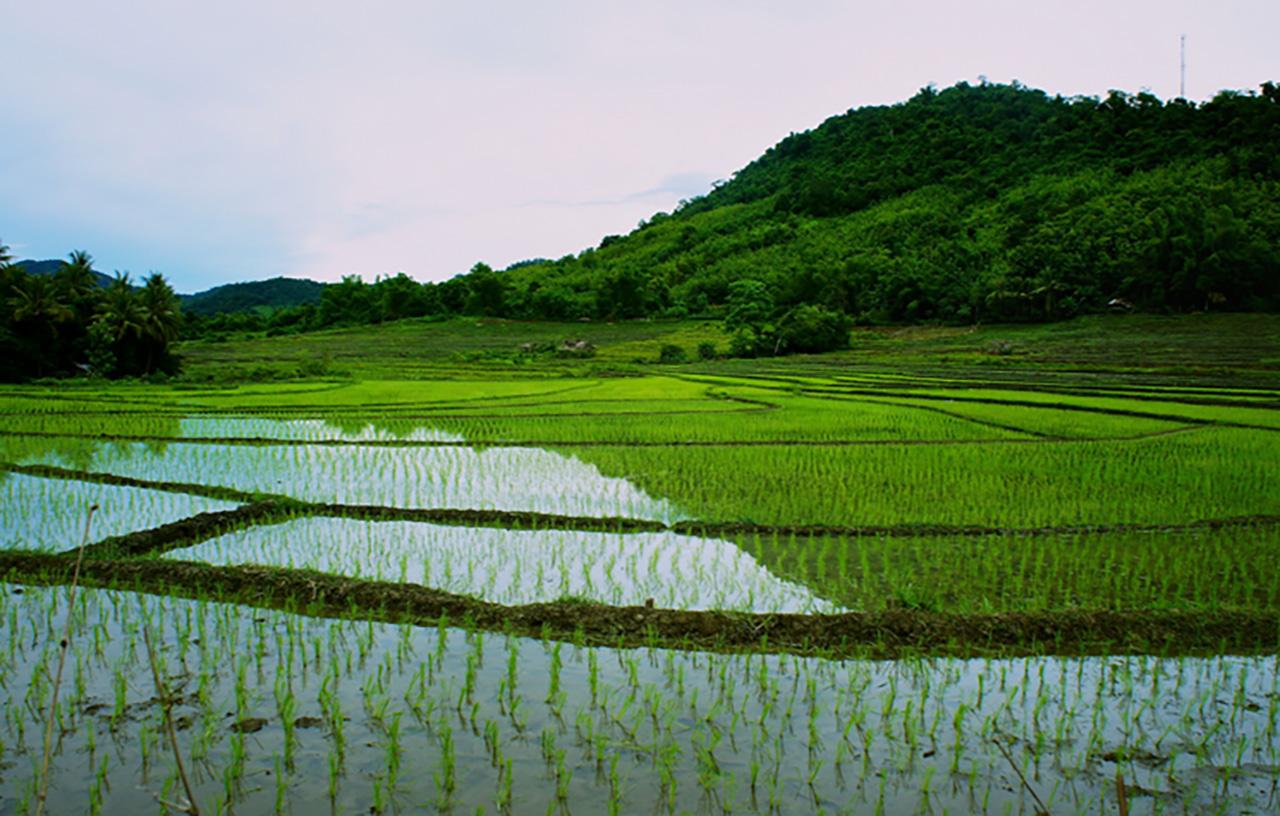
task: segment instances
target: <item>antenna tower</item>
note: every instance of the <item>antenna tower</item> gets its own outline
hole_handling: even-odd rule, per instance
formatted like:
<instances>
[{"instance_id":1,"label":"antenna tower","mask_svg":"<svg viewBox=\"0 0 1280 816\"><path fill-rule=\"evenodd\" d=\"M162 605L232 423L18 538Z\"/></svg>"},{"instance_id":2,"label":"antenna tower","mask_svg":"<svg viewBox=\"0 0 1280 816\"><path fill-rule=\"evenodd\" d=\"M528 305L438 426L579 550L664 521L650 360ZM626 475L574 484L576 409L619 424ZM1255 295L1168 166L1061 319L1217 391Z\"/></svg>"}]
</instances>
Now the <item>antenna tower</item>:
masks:
<instances>
[{"instance_id":1,"label":"antenna tower","mask_svg":"<svg viewBox=\"0 0 1280 816\"><path fill-rule=\"evenodd\" d=\"M1180 40L1180 99L1186 99L1186 35L1182 34Z\"/></svg>"}]
</instances>

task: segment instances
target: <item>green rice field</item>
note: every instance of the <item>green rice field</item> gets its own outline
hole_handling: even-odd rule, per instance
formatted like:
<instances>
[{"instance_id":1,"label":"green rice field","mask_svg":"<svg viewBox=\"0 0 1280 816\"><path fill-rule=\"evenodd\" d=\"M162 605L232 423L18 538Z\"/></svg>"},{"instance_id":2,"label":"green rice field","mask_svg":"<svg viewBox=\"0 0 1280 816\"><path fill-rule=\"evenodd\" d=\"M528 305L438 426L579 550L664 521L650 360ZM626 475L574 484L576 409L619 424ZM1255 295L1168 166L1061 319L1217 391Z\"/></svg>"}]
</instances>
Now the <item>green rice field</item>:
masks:
<instances>
[{"instance_id":1,"label":"green rice field","mask_svg":"<svg viewBox=\"0 0 1280 816\"><path fill-rule=\"evenodd\" d=\"M262 384L42 385L0 389L0 813L955 813L1277 813L1280 794L1280 375L1239 352L1226 372L1179 353L1174 367L1079 367L1091 349L1012 364L973 364L953 339L932 337L907 352L883 338L860 366L855 355L609 370L505 372L448 359L353 376ZM627 328L619 347L645 349L655 332Z\"/></svg>"}]
</instances>

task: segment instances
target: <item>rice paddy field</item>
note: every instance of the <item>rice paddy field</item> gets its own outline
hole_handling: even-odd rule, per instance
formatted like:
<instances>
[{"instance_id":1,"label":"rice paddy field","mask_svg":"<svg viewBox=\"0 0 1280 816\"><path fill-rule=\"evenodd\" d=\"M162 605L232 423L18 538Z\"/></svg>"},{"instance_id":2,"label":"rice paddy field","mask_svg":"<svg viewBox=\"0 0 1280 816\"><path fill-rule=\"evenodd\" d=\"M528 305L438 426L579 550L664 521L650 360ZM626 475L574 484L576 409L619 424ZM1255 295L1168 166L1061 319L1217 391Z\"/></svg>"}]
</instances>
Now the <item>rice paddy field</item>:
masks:
<instances>
[{"instance_id":1,"label":"rice paddy field","mask_svg":"<svg viewBox=\"0 0 1280 816\"><path fill-rule=\"evenodd\" d=\"M1032 360L976 364L961 340L932 337L906 349L777 361L720 361L618 372L539 369L514 375L451 360L358 377L253 385L49 385L0 389L0 813L999 813L1278 813L1280 800L1280 368L1266 343L1212 344L1198 356L1171 334L1170 366L1109 365L1082 340ZM628 328L619 341L630 350L653 333Z\"/></svg>"}]
</instances>

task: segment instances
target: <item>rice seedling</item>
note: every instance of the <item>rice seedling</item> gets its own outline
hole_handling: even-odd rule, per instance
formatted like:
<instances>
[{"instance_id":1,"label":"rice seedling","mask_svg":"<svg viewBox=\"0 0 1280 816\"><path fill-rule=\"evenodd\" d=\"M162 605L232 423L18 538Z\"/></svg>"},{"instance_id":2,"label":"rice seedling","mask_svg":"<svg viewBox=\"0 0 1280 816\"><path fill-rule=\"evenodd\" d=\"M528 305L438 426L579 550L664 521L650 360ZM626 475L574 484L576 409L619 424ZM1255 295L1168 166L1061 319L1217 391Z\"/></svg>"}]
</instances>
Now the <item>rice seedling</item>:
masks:
<instances>
[{"instance_id":1,"label":"rice seedling","mask_svg":"<svg viewBox=\"0 0 1280 816\"><path fill-rule=\"evenodd\" d=\"M727 541L663 533L612 534L563 531L527 531L478 528L462 529L412 522L369 522L341 519L301 518L283 523L234 532L165 554L165 558L219 564L262 564L389 581L412 582L509 605L566 599L589 599L619 606L639 606L650 600L665 608L785 612L828 612L835 608L798 585L783 581L759 565L749 553Z\"/></svg>"},{"instance_id":2,"label":"rice seedling","mask_svg":"<svg viewBox=\"0 0 1280 816\"><path fill-rule=\"evenodd\" d=\"M48 799L50 811L113 812L183 798L222 812L395 809L820 812L840 803L869 811L1104 812L1171 800L1191 812L1267 810L1280 772L1280 669L1274 636L1193 650L1120 632L1070 658L1060 633L1023 635L1016 657L980 643L937 644L938 652L871 661L836 643L784 638L778 621L852 610L910 621L1025 621L1028 631L1071 615L1143 622L1241 614L1264 624L1280 611L1277 564L1275 391L1183 383L1071 383L1068 377L991 382L962 372L810 370L593 381L372 383L182 392L162 389L0 394L0 461L68 467L79 480L0 472L0 523L8 583L0 584L1 798L28 813ZM100 500L95 537L122 536L239 504L192 494L192 486L233 487L244 502L269 495L378 508L487 509L647 521L652 527L562 529L541 518L486 527L323 515L317 505L292 503L236 529L203 528L129 557L95 552L94 587L70 597L61 560L37 553L71 550L68 507ZM432 619L399 619L398 595L360 595L376 581L448 592ZM477 617L478 601L546 610L536 625ZM183 570L214 567L250 588L230 602L225 586L182 579ZM698 625L744 630L733 648L689 639ZM697 611L685 633L660 631L660 613ZM89 482L92 472L144 480L149 487ZM862 647L887 650L895 634L872 630ZM591 626L594 613L620 623L606 640ZM339 585L353 594L336 609L322 598ZM35 771L45 722L49 773ZM60 651L58 631L71 619L77 632ZM59 656L69 664L70 680L54 682ZM287 580L292 593L264 599Z\"/></svg>"}]
</instances>

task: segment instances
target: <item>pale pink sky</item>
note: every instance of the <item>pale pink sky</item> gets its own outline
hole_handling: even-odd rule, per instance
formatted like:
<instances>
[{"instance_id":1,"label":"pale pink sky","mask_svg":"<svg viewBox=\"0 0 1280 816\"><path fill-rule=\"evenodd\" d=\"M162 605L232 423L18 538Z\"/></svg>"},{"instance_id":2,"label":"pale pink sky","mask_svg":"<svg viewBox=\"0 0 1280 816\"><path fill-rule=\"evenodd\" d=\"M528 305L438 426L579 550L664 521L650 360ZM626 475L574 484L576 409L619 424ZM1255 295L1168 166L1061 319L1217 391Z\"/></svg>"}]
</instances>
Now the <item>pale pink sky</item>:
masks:
<instances>
[{"instance_id":1,"label":"pale pink sky","mask_svg":"<svg viewBox=\"0 0 1280 816\"><path fill-rule=\"evenodd\" d=\"M422 280L448 278L480 259L499 267L522 258L574 253L726 178L791 131L807 129L850 107L901 101L928 83L1017 80L1053 93L1100 95L1112 88L1177 95L1179 34L1189 35L1188 97L1203 99L1222 88L1250 89L1280 77L1280 3L1275 0L1128 2L653 2L440 3L417 0L359 3L142 0L116 3L0 0L0 180L0 237L20 257L60 257L78 247L92 252L101 270L163 271L183 290L280 274L321 278L406 272Z\"/></svg>"}]
</instances>

